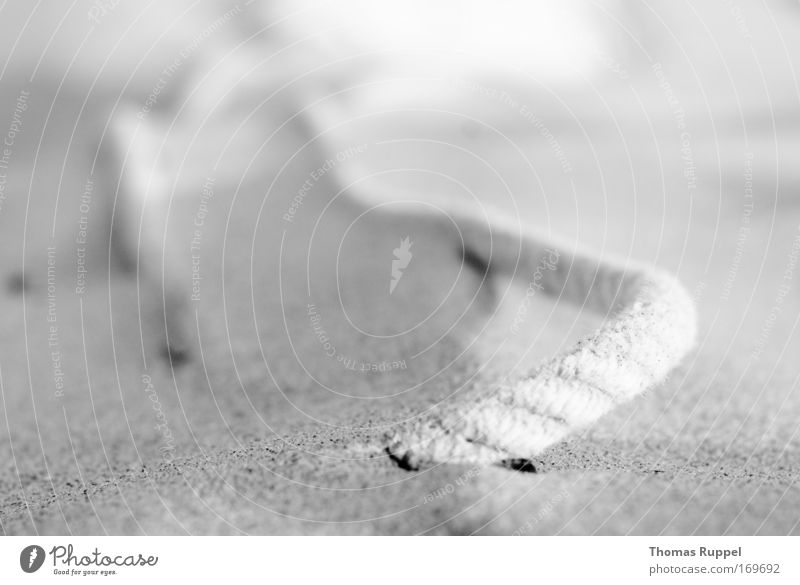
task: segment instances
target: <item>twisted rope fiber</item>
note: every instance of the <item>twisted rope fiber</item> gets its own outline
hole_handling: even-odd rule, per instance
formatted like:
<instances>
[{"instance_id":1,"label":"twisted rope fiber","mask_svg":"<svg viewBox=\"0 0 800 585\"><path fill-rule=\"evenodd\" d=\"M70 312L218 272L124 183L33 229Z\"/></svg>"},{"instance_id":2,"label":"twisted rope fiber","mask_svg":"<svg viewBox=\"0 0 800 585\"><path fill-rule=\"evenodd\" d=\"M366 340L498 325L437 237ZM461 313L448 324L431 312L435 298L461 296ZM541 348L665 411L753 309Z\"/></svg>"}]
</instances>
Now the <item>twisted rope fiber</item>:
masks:
<instances>
[{"instance_id":1,"label":"twisted rope fiber","mask_svg":"<svg viewBox=\"0 0 800 585\"><path fill-rule=\"evenodd\" d=\"M504 460L530 458L653 386L663 382L668 374L693 347L696 334L696 317L694 303L682 285L670 274L649 266L626 267L622 263L598 259L587 253L577 253L548 274L543 290L550 296L559 295L603 314L610 312L614 314L603 326L568 350L550 359L523 378L490 392L463 395L407 424L386 437L389 454L405 467L412 469L439 462L482 464L499 463ZM511 248L520 249L518 231L502 219L494 218L490 224L492 241L499 250L497 257L500 268L509 271L509 262L516 257ZM522 260L530 267L544 252L544 243L527 234L522 240ZM472 220L461 219L467 242L488 229Z\"/></svg>"}]
</instances>

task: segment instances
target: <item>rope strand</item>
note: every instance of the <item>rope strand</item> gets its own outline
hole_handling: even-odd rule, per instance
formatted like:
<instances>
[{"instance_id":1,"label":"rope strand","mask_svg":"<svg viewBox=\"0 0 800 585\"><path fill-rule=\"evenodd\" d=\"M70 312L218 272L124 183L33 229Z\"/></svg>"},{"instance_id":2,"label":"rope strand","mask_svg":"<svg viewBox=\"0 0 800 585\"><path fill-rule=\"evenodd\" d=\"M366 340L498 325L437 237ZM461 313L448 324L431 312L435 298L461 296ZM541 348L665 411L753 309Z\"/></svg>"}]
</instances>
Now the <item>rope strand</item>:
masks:
<instances>
[{"instance_id":1,"label":"rope strand","mask_svg":"<svg viewBox=\"0 0 800 585\"><path fill-rule=\"evenodd\" d=\"M464 395L403 427L387 437L389 454L405 467L413 469L438 462L492 464L505 460L530 458L580 428L596 420L620 404L631 399L664 380L669 372L693 348L696 332L695 306L685 289L669 274L649 267L627 268L613 262L601 262L588 255L575 254L569 264L549 273L550 282L544 289L550 296L566 290L568 299L577 302L588 299L587 305L599 311L616 310L614 316L594 334L579 341L575 346L545 362L528 375L491 393ZM498 264L510 263L509 251L518 240L505 221L492 221L490 228L492 243L500 249ZM536 262L543 247L541 242L527 235L523 242L523 261ZM474 221L467 220L463 234L473 238L481 232ZM597 268L593 279L588 269L593 265Z\"/></svg>"}]
</instances>

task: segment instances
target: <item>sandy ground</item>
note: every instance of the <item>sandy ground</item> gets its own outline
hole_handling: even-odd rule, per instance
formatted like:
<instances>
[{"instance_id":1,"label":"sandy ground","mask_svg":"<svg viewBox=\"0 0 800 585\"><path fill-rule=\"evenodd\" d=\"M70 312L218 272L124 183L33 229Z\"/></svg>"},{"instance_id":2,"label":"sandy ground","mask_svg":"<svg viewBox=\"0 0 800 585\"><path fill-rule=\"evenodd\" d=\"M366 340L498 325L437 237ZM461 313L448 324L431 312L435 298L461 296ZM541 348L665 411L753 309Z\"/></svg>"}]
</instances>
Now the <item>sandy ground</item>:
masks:
<instances>
[{"instance_id":1,"label":"sandy ground","mask_svg":"<svg viewBox=\"0 0 800 585\"><path fill-rule=\"evenodd\" d=\"M372 263L387 270L392 248L403 234L356 230L342 257L354 287L342 302L334 270L317 273L312 297L340 354L368 363L406 359L409 367L381 373L348 372L322 351L308 324L302 263L287 266L285 287L275 287L275 253L265 251L251 280L250 236L261 233L252 215L257 196L236 209L223 296L220 278L206 283L196 325L203 356L173 371L159 356L149 321L140 315L135 277L108 269L102 213L105 186L95 181L88 215L89 265L86 290L77 294L77 233L99 131L113 104L108 96L52 83L6 76L0 95L0 135L5 135L21 88L30 93L23 132L16 136L0 213L0 410L0 529L7 534L315 533L378 534L794 534L800 532L798 409L800 193L800 107L774 62L760 89L741 89L742 111L731 105L730 86L682 84L678 94L689 116L692 174L688 176L683 139L655 76L636 89L560 95L579 116L555 115L557 105L540 105L571 166L566 172L543 133L517 118L518 106L492 120L506 120L502 137L462 122L440 128L495 154L491 162L512 196L499 196L492 175L453 160L481 201L512 211L514 203L522 219L601 251L653 262L675 272L695 297L701 318L698 348L662 386L607 416L591 428L533 459L536 473L501 468L442 465L414 472L399 469L383 452L382 434L395 423L456 392L494 385L512 372L521 372L597 325L599 319L562 304L536 298L523 335L509 335L507 324L519 305L519 291L509 290L496 305L470 301L478 286L433 252L406 275L409 295L376 304L371 273L354 268ZM457 285L446 306L416 333L391 337L438 304L440 283L452 277ZM521 104L540 103L547 97L514 83L505 87ZM55 302L47 296L48 246L55 246ZM756 73L741 62L732 85L744 88ZM252 281L261 295L255 320L249 299ZM297 167L285 181L300 185L309 168ZM389 337L381 340L354 332L352 325ZM410 132L424 131L426 120L409 121ZM586 117L606 106L618 115ZM208 242L221 258L220 240Z\"/></svg>"}]
</instances>

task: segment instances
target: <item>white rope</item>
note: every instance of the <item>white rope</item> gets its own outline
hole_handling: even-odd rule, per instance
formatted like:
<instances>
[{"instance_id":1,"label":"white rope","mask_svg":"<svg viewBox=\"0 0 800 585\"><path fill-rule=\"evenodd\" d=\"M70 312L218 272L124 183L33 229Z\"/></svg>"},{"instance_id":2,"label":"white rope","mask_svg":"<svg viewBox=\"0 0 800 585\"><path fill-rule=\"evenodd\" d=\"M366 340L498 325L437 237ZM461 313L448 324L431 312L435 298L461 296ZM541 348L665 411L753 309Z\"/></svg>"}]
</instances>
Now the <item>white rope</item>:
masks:
<instances>
[{"instance_id":1,"label":"white rope","mask_svg":"<svg viewBox=\"0 0 800 585\"><path fill-rule=\"evenodd\" d=\"M587 305L603 313L613 310L613 316L594 334L581 340L569 350L545 362L528 375L507 386L480 394L470 393L463 395L387 435L388 451L401 465L412 469L437 462L487 464L516 459L528 459L663 380L693 346L696 333L696 319L693 301L682 286L669 274L649 267L625 267L620 263L600 260L588 254L575 254L551 271L543 272L550 280L543 289L548 294L561 294L576 302L587 301ZM502 220L493 220L488 228L470 220L462 221L466 241L475 240L482 230L499 250L496 262L488 262L491 269L497 264L506 269L515 256L508 248L515 243L518 251L520 239L513 228ZM526 235L521 247L523 265L538 261L544 251L544 243Z\"/></svg>"}]
</instances>

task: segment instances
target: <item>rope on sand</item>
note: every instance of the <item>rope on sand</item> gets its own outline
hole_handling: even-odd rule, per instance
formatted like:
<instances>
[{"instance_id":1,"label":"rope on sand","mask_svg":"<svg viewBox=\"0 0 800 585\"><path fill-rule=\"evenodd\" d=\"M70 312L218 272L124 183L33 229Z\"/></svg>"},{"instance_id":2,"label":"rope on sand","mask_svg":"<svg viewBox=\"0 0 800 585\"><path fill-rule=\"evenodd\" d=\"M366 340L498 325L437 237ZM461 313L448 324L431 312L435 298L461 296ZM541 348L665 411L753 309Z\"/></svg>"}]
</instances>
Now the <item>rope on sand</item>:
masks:
<instances>
[{"instance_id":1,"label":"rope on sand","mask_svg":"<svg viewBox=\"0 0 800 585\"><path fill-rule=\"evenodd\" d=\"M460 396L405 425L386 437L388 452L402 467L412 469L437 462L488 464L534 456L574 431L591 423L617 406L665 380L666 376L693 347L696 333L695 304L680 283L668 273L645 266L633 268L587 256L574 256L570 272L556 271L553 279L560 279L564 291L572 285L572 301L582 293L594 308L613 312L613 316L595 333L579 341L574 347L547 361L518 381L490 392ZM530 253L539 253L543 244L529 237L522 242ZM544 291L554 295L558 288L551 284ZM509 231L501 222L498 232L502 235ZM594 275L585 274L591 265L595 267Z\"/></svg>"}]
</instances>

